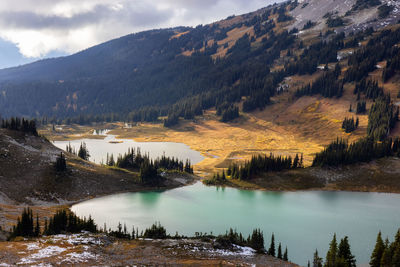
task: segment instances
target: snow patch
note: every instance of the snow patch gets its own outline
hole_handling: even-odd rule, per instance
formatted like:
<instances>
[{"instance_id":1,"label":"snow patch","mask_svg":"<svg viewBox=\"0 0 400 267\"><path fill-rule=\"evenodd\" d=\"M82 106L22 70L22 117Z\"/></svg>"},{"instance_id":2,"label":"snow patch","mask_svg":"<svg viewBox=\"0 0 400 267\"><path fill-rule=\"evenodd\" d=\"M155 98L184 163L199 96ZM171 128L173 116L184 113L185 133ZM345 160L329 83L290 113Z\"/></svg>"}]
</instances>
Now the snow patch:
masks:
<instances>
[{"instance_id":1,"label":"snow patch","mask_svg":"<svg viewBox=\"0 0 400 267\"><path fill-rule=\"evenodd\" d=\"M66 262L74 264L79 263L88 262L88 260L92 259L96 259L96 256L91 253L84 251L86 252L80 253L75 253L77 252L70 253L66 255L64 260L62 261L63 263Z\"/></svg>"},{"instance_id":2,"label":"snow patch","mask_svg":"<svg viewBox=\"0 0 400 267\"><path fill-rule=\"evenodd\" d=\"M58 255L65 251L67 249L56 246L49 246L42 249L40 249L35 253L25 258L22 258L18 264L20 265L23 264L32 264L36 262L36 260L47 258Z\"/></svg>"},{"instance_id":3,"label":"snow patch","mask_svg":"<svg viewBox=\"0 0 400 267\"><path fill-rule=\"evenodd\" d=\"M221 255L228 256L235 256L239 255L244 256L252 256L254 255L256 251L253 249L249 247L244 247L236 245L233 245L235 249L234 251L228 250L219 249L215 251L217 253Z\"/></svg>"},{"instance_id":4,"label":"snow patch","mask_svg":"<svg viewBox=\"0 0 400 267\"><path fill-rule=\"evenodd\" d=\"M25 246L27 246L27 250L36 250L40 249L40 247L38 243L30 243Z\"/></svg>"}]
</instances>

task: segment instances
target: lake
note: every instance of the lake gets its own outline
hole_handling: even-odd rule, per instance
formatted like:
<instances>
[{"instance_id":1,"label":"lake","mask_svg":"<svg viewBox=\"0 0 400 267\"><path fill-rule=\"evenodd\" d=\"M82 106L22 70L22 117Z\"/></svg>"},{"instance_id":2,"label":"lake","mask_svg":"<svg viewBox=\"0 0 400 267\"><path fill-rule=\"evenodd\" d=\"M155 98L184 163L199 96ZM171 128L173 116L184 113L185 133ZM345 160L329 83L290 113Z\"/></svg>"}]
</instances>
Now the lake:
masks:
<instances>
[{"instance_id":1,"label":"lake","mask_svg":"<svg viewBox=\"0 0 400 267\"><path fill-rule=\"evenodd\" d=\"M92 216L101 228L105 222L110 227L116 228L118 222L125 223L130 230L133 225L143 230L158 220L172 236L177 231L181 234L193 236L195 232L222 233L231 227L247 235L255 228L260 228L264 231L266 247L269 247L271 234L274 233L277 241L288 247L289 259L294 262L306 266L308 260L312 261L314 251L317 247L321 255L324 259L333 233L337 233L338 239L349 236L352 251L356 256L358 264L364 264L369 262L370 255L375 243L377 233L380 229L384 237L393 238L400 225L400 195L396 194L341 192L268 192L241 190L229 188L206 187L201 182L190 186L162 192L124 193L90 200L73 206L72 210L79 216Z\"/></svg>"},{"instance_id":2,"label":"lake","mask_svg":"<svg viewBox=\"0 0 400 267\"><path fill-rule=\"evenodd\" d=\"M161 156L165 153L166 156L178 158L179 159L185 161L189 159L193 165L198 163L204 159L200 152L190 149L190 147L182 143L166 142L136 142L131 139L118 139L113 135L109 135L107 130L102 130L94 133L94 135L106 135L105 139L81 139L69 141L53 141L54 145L61 149L65 150L67 145L69 144L78 151L81 143L85 142L90 154L90 161L98 163L106 163L107 153L110 155L113 154L115 161L119 154L126 154L130 148L140 148L142 153L149 153L150 158L154 159Z\"/></svg>"}]
</instances>

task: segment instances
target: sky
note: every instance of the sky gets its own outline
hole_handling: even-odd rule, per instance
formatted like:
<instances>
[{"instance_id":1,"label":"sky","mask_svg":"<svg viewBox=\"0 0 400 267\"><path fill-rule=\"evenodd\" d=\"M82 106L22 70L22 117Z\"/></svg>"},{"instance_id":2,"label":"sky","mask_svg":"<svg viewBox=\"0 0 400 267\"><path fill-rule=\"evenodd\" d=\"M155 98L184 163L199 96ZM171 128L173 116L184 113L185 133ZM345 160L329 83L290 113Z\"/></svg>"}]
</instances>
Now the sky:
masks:
<instances>
[{"instance_id":1,"label":"sky","mask_svg":"<svg viewBox=\"0 0 400 267\"><path fill-rule=\"evenodd\" d=\"M227 17L233 14L237 15L253 11L282 0L0 0L0 68L10 67L34 61L42 58L68 55L109 40L115 38L132 33L150 29L180 26L195 26L201 24L207 24Z\"/></svg>"}]
</instances>

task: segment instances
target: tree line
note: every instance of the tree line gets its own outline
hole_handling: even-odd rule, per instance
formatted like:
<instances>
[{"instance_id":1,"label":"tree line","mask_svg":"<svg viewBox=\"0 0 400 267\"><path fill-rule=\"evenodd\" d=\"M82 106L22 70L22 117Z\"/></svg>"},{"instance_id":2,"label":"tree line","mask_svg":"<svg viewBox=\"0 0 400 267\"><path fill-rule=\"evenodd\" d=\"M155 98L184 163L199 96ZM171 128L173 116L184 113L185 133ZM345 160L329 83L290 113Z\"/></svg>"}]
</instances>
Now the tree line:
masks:
<instances>
[{"instance_id":1,"label":"tree line","mask_svg":"<svg viewBox=\"0 0 400 267\"><path fill-rule=\"evenodd\" d=\"M336 235L335 233L331 242L330 242L328 251L326 255L325 262L323 260L319 255L317 249L315 252L313 258L313 262L312 266L315 267L356 267L356 261L355 257L352 253L348 238L347 236L341 239L339 245L337 239ZM310 261L307 265L310 266Z\"/></svg>"},{"instance_id":2,"label":"tree line","mask_svg":"<svg viewBox=\"0 0 400 267\"><path fill-rule=\"evenodd\" d=\"M15 131L19 131L31 134L38 137L38 133L36 127L36 120L30 120L23 118L16 117L12 117L9 119L2 119L1 126L2 128L11 130Z\"/></svg>"},{"instance_id":3,"label":"tree line","mask_svg":"<svg viewBox=\"0 0 400 267\"><path fill-rule=\"evenodd\" d=\"M116 230L108 229L106 223L102 229L97 226L91 216L87 219L76 216L74 212L65 209L57 211L49 220L45 217L41 228L38 215L34 219L32 210L28 207L23 210L21 217L18 218L17 225L13 226L9 239L12 239L19 236L33 238L43 235L51 235L79 233L83 231L87 231L93 233L97 233L101 232L114 237L122 239L136 239L140 238L163 239L169 238L178 239L188 238L177 233L173 236L168 234L166 228L157 222L139 233L139 229L132 226L132 231L128 231L126 224L119 223ZM254 229L246 239L243 234L231 229L224 234L216 236L209 234L196 232L194 238L209 241L214 240L214 248L221 249L232 249L232 245L245 246L251 247L258 253L264 254L266 253L271 256L288 262L288 251L287 246L283 252L281 243L276 247L274 234L272 233L270 247L266 251L263 232L259 229Z\"/></svg>"},{"instance_id":4,"label":"tree line","mask_svg":"<svg viewBox=\"0 0 400 267\"><path fill-rule=\"evenodd\" d=\"M258 175L262 173L269 172L273 172L300 168L304 168L303 161L303 154L299 157L298 153L293 159L291 156L286 157L280 156L275 156L271 153L269 156L265 155L253 155L251 160L247 161L243 164L233 163L228 167L227 171L223 170L222 174L218 173L214 174L212 178L204 180L205 185L213 185L224 184L229 176L233 179L245 180L249 180L254 178Z\"/></svg>"},{"instance_id":5,"label":"tree line","mask_svg":"<svg viewBox=\"0 0 400 267\"><path fill-rule=\"evenodd\" d=\"M360 162L368 162L375 159L393 156L400 156L400 139L398 138L393 140L390 138L380 142L376 141L371 138L367 137L349 144L345 139L337 139L330 144L322 151L316 154L313 160L312 166L335 166L352 164Z\"/></svg>"},{"instance_id":6,"label":"tree line","mask_svg":"<svg viewBox=\"0 0 400 267\"><path fill-rule=\"evenodd\" d=\"M10 235L10 239L18 236L29 237L37 237L41 235L54 235L64 233L78 233L82 231L88 231L94 233L98 232L97 227L90 215L88 219L82 219L78 217L72 212L64 210L58 210L48 221L45 217L43 230L41 230L39 220L39 216L37 215L34 221L32 209L28 208L24 208L21 216L17 220L17 224L13 228Z\"/></svg>"}]
</instances>

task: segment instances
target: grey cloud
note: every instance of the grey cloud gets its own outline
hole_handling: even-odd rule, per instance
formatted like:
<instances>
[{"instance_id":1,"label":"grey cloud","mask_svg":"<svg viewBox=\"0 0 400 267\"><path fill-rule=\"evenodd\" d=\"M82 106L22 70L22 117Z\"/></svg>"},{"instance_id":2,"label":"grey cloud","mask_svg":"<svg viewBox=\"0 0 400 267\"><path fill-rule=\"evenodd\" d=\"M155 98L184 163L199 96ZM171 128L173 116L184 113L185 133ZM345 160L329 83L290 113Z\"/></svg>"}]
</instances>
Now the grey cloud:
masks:
<instances>
[{"instance_id":1,"label":"grey cloud","mask_svg":"<svg viewBox=\"0 0 400 267\"><path fill-rule=\"evenodd\" d=\"M72 53L107 40L131 33L149 29L179 26L195 26L199 24L205 24L222 19L230 15L246 13L268 5L276 1L280 2L283 0L16 0L0 0L0 37L17 44L21 52L26 56L46 56L50 51L57 50L67 53ZM62 16L59 12L65 12L70 16Z\"/></svg>"},{"instance_id":2,"label":"grey cloud","mask_svg":"<svg viewBox=\"0 0 400 267\"><path fill-rule=\"evenodd\" d=\"M161 23L166 21L172 16L171 12L163 12L148 8L145 10L135 10L134 7L128 8L124 8L120 10L116 10L104 5L97 5L93 10L73 15L72 17L67 17L52 15L44 15L31 12L0 12L0 25L10 28L19 29L33 29L37 30L46 29L72 29L102 22L109 20L117 20L131 24L139 27Z\"/></svg>"}]
</instances>

